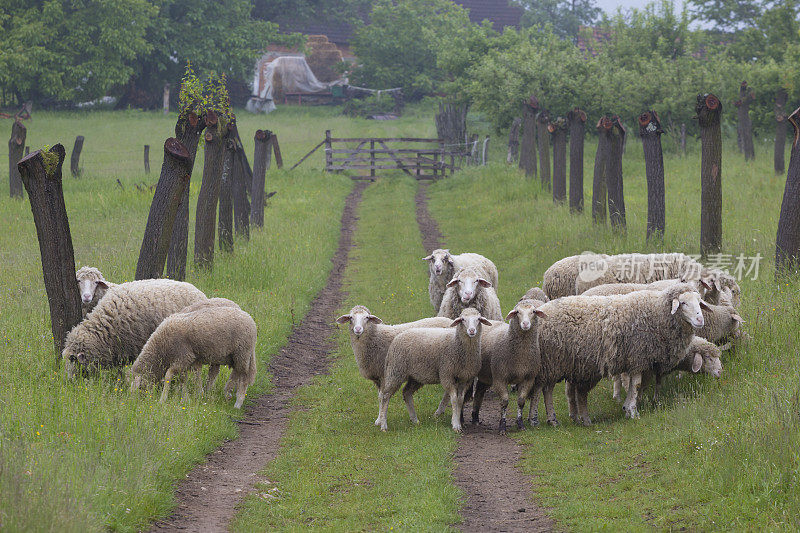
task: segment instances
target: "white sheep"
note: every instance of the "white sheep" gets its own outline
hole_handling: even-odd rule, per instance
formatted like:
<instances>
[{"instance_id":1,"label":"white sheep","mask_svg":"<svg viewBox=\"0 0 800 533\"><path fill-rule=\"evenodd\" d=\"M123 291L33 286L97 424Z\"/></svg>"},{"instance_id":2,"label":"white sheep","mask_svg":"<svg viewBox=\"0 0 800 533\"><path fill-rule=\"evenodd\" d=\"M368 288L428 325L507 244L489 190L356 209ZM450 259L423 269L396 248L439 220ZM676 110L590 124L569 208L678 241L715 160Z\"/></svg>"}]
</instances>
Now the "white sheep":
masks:
<instances>
[{"instance_id":1,"label":"white sheep","mask_svg":"<svg viewBox=\"0 0 800 533\"><path fill-rule=\"evenodd\" d=\"M499 277L497 269L493 262L480 254L472 253L452 254L446 249L438 249L422 259L429 262L429 297L435 311L439 311L447 284L458 270L468 266L474 266L480 269L483 275L494 287L498 286Z\"/></svg>"},{"instance_id":2,"label":"white sheep","mask_svg":"<svg viewBox=\"0 0 800 533\"><path fill-rule=\"evenodd\" d=\"M99 301L114 284L105 280L100 270L94 267L82 266L76 273L76 278L81 296L81 308L83 319L94 309Z\"/></svg>"},{"instance_id":3,"label":"white sheep","mask_svg":"<svg viewBox=\"0 0 800 533\"><path fill-rule=\"evenodd\" d=\"M606 254L593 254L585 251L583 254L570 256L557 261L546 270L543 277L542 287L547 296L551 300L565 296L575 295L576 280L581 271L589 265L594 265L596 260L608 258Z\"/></svg>"},{"instance_id":4,"label":"white sheep","mask_svg":"<svg viewBox=\"0 0 800 533\"><path fill-rule=\"evenodd\" d=\"M132 366L132 391L137 390L143 381L152 384L164 379L164 386L160 400L163 404L167 399L171 381L178 375L194 368L198 374L202 366L207 364L218 370L220 365L226 365L232 368L231 378L226 387L226 395L230 396L231 391L235 387L237 397L234 408L241 408L248 388L255 381L257 366L255 352L257 329L255 322L249 314L236 307L214 304L193 311L176 313L165 319L152 334ZM209 383L206 390L210 390L216 376L209 368Z\"/></svg>"},{"instance_id":5,"label":"white sheep","mask_svg":"<svg viewBox=\"0 0 800 533\"><path fill-rule=\"evenodd\" d=\"M77 363L97 368L121 367L135 360L152 333L165 318L196 302L206 300L206 295L189 283L163 279L153 279L122 283L110 288L89 316L68 333L62 353L68 377L74 377Z\"/></svg>"},{"instance_id":6,"label":"white sheep","mask_svg":"<svg viewBox=\"0 0 800 533\"><path fill-rule=\"evenodd\" d=\"M642 290L663 290L674 284L681 283L687 283L691 285L702 295L711 290L711 286L704 280L687 280L678 278L661 280L648 283L612 283L595 286L585 291L581 294L585 296L606 296L624 294Z\"/></svg>"},{"instance_id":7,"label":"white sheep","mask_svg":"<svg viewBox=\"0 0 800 533\"><path fill-rule=\"evenodd\" d=\"M546 294L544 290L538 287L532 287L527 291L519 301L526 299L539 301L543 303L550 301L550 298Z\"/></svg>"},{"instance_id":8,"label":"white sheep","mask_svg":"<svg viewBox=\"0 0 800 533\"><path fill-rule=\"evenodd\" d=\"M503 320L499 300L496 292L491 282L484 278L479 269L472 267L465 267L457 272L447 285L447 289L442 300L438 316L454 319L461 315L462 310L469 307L476 308L482 316L490 320Z\"/></svg>"},{"instance_id":9,"label":"white sheep","mask_svg":"<svg viewBox=\"0 0 800 533\"><path fill-rule=\"evenodd\" d=\"M440 383L450 396L452 411L452 427L457 432L462 431L461 416L464 393L480 370L481 364L481 341L482 325L490 325L489 321L472 308L466 308L449 328L414 328L399 334L391 343L386 360L384 384L379 395L380 404L378 418L375 422L383 431L387 431L387 414L389 400L404 382L403 395L412 423L418 423L412 396L422 385Z\"/></svg>"}]
</instances>

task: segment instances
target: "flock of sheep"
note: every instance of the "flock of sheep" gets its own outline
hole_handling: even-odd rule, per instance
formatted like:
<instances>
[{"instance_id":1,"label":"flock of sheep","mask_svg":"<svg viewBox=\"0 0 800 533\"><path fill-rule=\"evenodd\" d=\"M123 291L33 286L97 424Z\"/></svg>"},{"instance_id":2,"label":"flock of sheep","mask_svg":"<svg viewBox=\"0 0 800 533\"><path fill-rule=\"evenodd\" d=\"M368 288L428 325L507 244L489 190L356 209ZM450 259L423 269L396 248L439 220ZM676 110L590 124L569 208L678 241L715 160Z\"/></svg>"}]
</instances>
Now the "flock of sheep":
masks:
<instances>
[{"instance_id":1,"label":"flock of sheep","mask_svg":"<svg viewBox=\"0 0 800 533\"><path fill-rule=\"evenodd\" d=\"M166 401L172 381L181 374L193 369L199 388L202 365L210 365L205 391L212 389L221 365L229 366L233 370L225 389L227 397L236 392L235 408L241 408L248 388L255 380L257 370L255 352L257 329L252 317L232 301L222 298L207 298L205 294L189 283L163 279L145 280L116 284L106 281L98 268L82 267L76 274L82 303L83 321L72 329L67 336L62 354L68 377L73 378L79 369L94 369L121 368L131 363L130 374L131 390L136 392L142 384L154 385L164 380L161 402Z\"/></svg>"},{"instance_id":2,"label":"flock of sheep","mask_svg":"<svg viewBox=\"0 0 800 533\"><path fill-rule=\"evenodd\" d=\"M453 254L440 248L423 259L429 262L429 296L438 316L396 325L385 324L361 304L336 320L339 324L349 323L351 344L361 375L378 387L379 411L375 424L386 432L388 401L404 385L402 393L412 423L418 422L412 395L424 385L439 383L445 392L435 415L443 413L449 403L452 410L452 428L462 431L464 401L473 390L472 423L477 424L484 393L490 386L501 400L500 434L505 433L510 384L517 386L517 428L524 429L523 410L530 398L529 425L538 425L538 399L543 394L548 424L558 425L552 395L555 384L565 380L570 419L589 426L587 394L604 376L613 379L615 400L622 401L622 387L627 391L623 406L627 418L638 418L637 401L641 386L654 378L656 398L662 376L674 371L705 372L719 378L722 372L721 351L730 346L730 339L741 336L740 289L735 279L724 271L709 269L685 254L583 254L556 261L545 273L542 286L530 288L504 318L496 292L499 271L489 259L474 253Z\"/></svg>"}]
</instances>

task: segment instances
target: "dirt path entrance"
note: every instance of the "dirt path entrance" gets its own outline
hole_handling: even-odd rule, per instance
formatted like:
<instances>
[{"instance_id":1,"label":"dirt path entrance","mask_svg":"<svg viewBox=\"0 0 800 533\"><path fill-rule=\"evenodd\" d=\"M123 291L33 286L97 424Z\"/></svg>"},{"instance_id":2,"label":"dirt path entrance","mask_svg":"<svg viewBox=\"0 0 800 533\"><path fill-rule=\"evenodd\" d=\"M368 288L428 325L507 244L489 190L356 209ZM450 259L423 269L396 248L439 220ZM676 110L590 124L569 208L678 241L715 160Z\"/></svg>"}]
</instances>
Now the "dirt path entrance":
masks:
<instances>
[{"instance_id":1,"label":"dirt path entrance","mask_svg":"<svg viewBox=\"0 0 800 533\"><path fill-rule=\"evenodd\" d=\"M224 444L208 456L206 462L193 469L178 487L176 493L178 505L171 517L154 525L154 531L226 532L237 504L254 486L258 479L258 472L278 454L280 442L286 427L291 409L289 402L296 388L310 383L314 375L326 372L328 367L328 354L337 347L330 339L335 331L333 324L334 314L343 301L342 282L357 220L356 211L362 192L370 182L358 182L347 198L341 221L341 232L337 250L332 259L333 265L325 286L313 300L310 311L289 338L287 343L271 361L269 368L274 386L273 392L263 396L247 408L246 415L239 424L239 438Z\"/></svg>"},{"instance_id":2,"label":"dirt path entrance","mask_svg":"<svg viewBox=\"0 0 800 533\"><path fill-rule=\"evenodd\" d=\"M460 527L464 531L551 531L555 526L543 510L531 500L532 486L517 466L522 454L521 446L513 439L501 436L497 433L500 411L499 403L488 390L481 408L481 426L467 424L455 454L456 467L455 476L456 484L466 493L466 501L462 510L463 522ZM426 253L445 245L436 221L430 216L427 206L427 185L420 183L415 198L417 219ZM511 402L509 408L512 417L516 415L515 402ZM465 409L465 418L469 420L470 409Z\"/></svg>"}]
</instances>

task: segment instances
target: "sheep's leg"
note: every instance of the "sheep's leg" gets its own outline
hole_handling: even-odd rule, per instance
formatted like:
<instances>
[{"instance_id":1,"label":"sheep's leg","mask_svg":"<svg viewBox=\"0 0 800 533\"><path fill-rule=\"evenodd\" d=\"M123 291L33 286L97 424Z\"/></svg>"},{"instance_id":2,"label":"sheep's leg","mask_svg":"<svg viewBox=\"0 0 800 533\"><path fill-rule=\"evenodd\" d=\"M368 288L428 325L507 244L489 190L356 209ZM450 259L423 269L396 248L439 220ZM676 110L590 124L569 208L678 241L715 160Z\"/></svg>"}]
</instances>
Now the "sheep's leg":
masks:
<instances>
[{"instance_id":1,"label":"sheep's leg","mask_svg":"<svg viewBox=\"0 0 800 533\"><path fill-rule=\"evenodd\" d=\"M444 413L446 407L450 402L450 397L446 390L443 395L439 405L434 413L434 417L437 417Z\"/></svg>"},{"instance_id":2,"label":"sheep's leg","mask_svg":"<svg viewBox=\"0 0 800 533\"><path fill-rule=\"evenodd\" d=\"M212 389L218 376L220 369L220 365L210 365L209 368L205 390L208 394Z\"/></svg>"},{"instance_id":3,"label":"sheep's leg","mask_svg":"<svg viewBox=\"0 0 800 533\"><path fill-rule=\"evenodd\" d=\"M577 421L580 415L579 413L577 399L577 388L574 384L569 381L565 381L565 392L568 404L569 417L574 421Z\"/></svg>"},{"instance_id":4,"label":"sheep's leg","mask_svg":"<svg viewBox=\"0 0 800 533\"><path fill-rule=\"evenodd\" d=\"M401 386L402 382L397 383L388 381L384 383L384 389L379 394L379 415L374 425L379 425L382 431L387 431L388 427L387 423L388 403L391 398Z\"/></svg>"},{"instance_id":5,"label":"sheep's leg","mask_svg":"<svg viewBox=\"0 0 800 533\"><path fill-rule=\"evenodd\" d=\"M507 409L509 401L508 386L504 383L499 383L495 382L493 385L493 389L500 399L501 411L498 431L501 436L506 434L507 425L506 421Z\"/></svg>"},{"instance_id":6,"label":"sheep's leg","mask_svg":"<svg viewBox=\"0 0 800 533\"><path fill-rule=\"evenodd\" d=\"M613 376L613 396L612 394L613 399L617 401L618 403L622 403L623 401L621 393L622 393L622 376L618 374Z\"/></svg>"},{"instance_id":7,"label":"sheep's leg","mask_svg":"<svg viewBox=\"0 0 800 533\"><path fill-rule=\"evenodd\" d=\"M473 401L472 420L472 425L479 425L479 414L482 404L484 397L485 392L489 387L488 385L480 381L478 381L476 385L475 390Z\"/></svg>"},{"instance_id":8,"label":"sheep's leg","mask_svg":"<svg viewBox=\"0 0 800 533\"><path fill-rule=\"evenodd\" d=\"M452 409L451 424L454 431L458 432L462 432L460 405L460 399L461 393L457 384L455 383L443 383L443 385L450 396L451 408Z\"/></svg>"},{"instance_id":9,"label":"sheep's leg","mask_svg":"<svg viewBox=\"0 0 800 533\"><path fill-rule=\"evenodd\" d=\"M542 387L534 387L533 392L529 394L530 404L528 421L530 426L535 427L539 426L538 415L538 411L539 399L542 393Z\"/></svg>"},{"instance_id":10,"label":"sheep's leg","mask_svg":"<svg viewBox=\"0 0 800 533\"><path fill-rule=\"evenodd\" d=\"M523 417L525 404L533 387L533 381L529 381L519 384L517 394L517 403L518 407L516 424L517 422L517 428L521 430L525 428Z\"/></svg>"},{"instance_id":11,"label":"sheep's leg","mask_svg":"<svg viewBox=\"0 0 800 533\"><path fill-rule=\"evenodd\" d=\"M639 390L641 383L641 374L631 374L630 377L628 393L623 408L628 418L639 418L639 414L637 408L637 402Z\"/></svg>"},{"instance_id":12,"label":"sheep's leg","mask_svg":"<svg viewBox=\"0 0 800 533\"><path fill-rule=\"evenodd\" d=\"M240 373L236 385L236 401L234 405L235 409L241 409L242 406L245 399L246 393L248 387L247 382L247 377L244 373Z\"/></svg>"},{"instance_id":13,"label":"sheep's leg","mask_svg":"<svg viewBox=\"0 0 800 533\"><path fill-rule=\"evenodd\" d=\"M662 374L656 370L655 375L654 391L653 398L653 402L654 404L658 402L662 379Z\"/></svg>"},{"instance_id":14,"label":"sheep's leg","mask_svg":"<svg viewBox=\"0 0 800 533\"><path fill-rule=\"evenodd\" d=\"M402 394L412 423L418 424L419 422L415 409L413 397L414 393L420 389L422 385L414 380L409 380L404 387Z\"/></svg>"},{"instance_id":15,"label":"sheep's leg","mask_svg":"<svg viewBox=\"0 0 800 533\"><path fill-rule=\"evenodd\" d=\"M554 427L558 426L558 422L556 416L554 408L553 397L553 393L554 385L549 385L544 388L543 392L545 408L547 413L547 423Z\"/></svg>"},{"instance_id":16,"label":"sheep's leg","mask_svg":"<svg viewBox=\"0 0 800 533\"><path fill-rule=\"evenodd\" d=\"M165 403L167 399L170 387L170 382L172 381L175 371L171 366L166 372L164 379L164 384L162 394L160 398L160 403Z\"/></svg>"},{"instance_id":17,"label":"sheep's leg","mask_svg":"<svg viewBox=\"0 0 800 533\"><path fill-rule=\"evenodd\" d=\"M233 370L230 376L228 381L225 386L224 391L225 389L225 396L228 401L232 398L233 392L237 387L238 381L239 379L237 370Z\"/></svg>"},{"instance_id":18,"label":"sheep's leg","mask_svg":"<svg viewBox=\"0 0 800 533\"><path fill-rule=\"evenodd\" d=\"M575 394L578 411L575 421L587 426L591 425L591 420L588 411L588 394L591 387L583 386L578 387L573 385L573 389Z\"/></svg>"}]
</instances>

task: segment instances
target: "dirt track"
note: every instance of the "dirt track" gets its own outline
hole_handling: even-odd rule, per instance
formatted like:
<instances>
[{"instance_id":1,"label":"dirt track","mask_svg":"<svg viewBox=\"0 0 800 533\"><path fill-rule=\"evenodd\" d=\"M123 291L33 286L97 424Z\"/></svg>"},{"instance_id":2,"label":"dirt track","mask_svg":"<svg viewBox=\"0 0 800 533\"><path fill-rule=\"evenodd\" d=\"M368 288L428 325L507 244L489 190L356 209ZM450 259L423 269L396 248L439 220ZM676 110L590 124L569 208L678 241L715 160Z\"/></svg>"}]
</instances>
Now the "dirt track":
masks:
<instances>
[{"instance_id":1,"label":"dirt track","mask_svg":"<svg viewBox=\"0 0 800 533\"><path fill-rule=\"evenodd\" d=\"M343 301L342 281L357 221L356 211L362 192L369 182L358 182L347 198L341 221L341 231L338 247L332 259L333 265L325 286L316 296L307 315L290 336L286 345L272 360L268 369L272 376L273 392L263 396L247 407L245 417L239 423L239 438L225 443L207 457L206 462L193 469L176 489L177 508L171 517L154 525L153 531L185 531L208 532L226 531L239 501L252 490L258 479L258 473L268 462L276 457L291 409L289 402L296 388L310 383L314 375L326 372L328 367L328 355L336 346L329 340L335 331L332 317Z\"/></svg>"}]
</instances>

